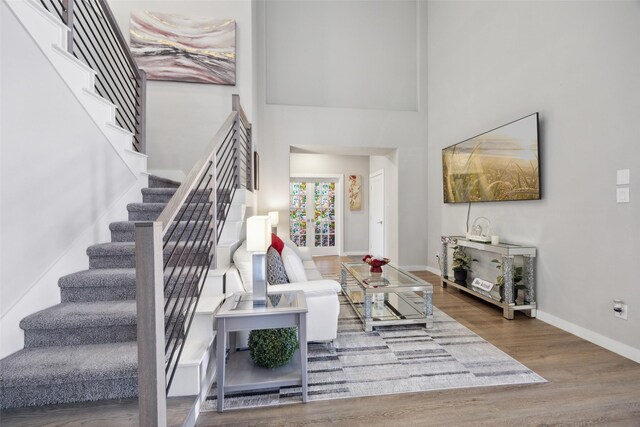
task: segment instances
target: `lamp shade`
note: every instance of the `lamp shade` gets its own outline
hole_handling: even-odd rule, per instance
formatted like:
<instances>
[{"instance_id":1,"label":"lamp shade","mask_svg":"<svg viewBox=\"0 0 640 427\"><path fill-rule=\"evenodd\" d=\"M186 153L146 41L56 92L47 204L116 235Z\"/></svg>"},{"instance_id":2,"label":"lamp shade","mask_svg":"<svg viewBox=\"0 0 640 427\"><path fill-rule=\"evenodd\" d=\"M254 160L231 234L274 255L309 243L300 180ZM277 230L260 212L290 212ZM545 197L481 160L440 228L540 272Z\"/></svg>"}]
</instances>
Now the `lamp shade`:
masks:
<instances>
[{"instance_id":1,"label":"lamp shade","mask_svg":"<svg viewBox=\"0 0 640 427\"><path fill-rule=\"evenodd\" d=\"M247 251L254 252L266 252L271 244L271 233L269 216L254 216L247 219Z\"/></svg>"},{"instance_id":2,"label":"lamp shade","mask_svg":"<svg viewBox=\"0 0 640 427\"><path fill-rule=\"evenodd\" d=\"M268 212L268 216L269 216L271 222L271 226L274 227L278 225L279 221L279 212L277 211L271 211L273 212Z\"/></svg>"}]
</instances>

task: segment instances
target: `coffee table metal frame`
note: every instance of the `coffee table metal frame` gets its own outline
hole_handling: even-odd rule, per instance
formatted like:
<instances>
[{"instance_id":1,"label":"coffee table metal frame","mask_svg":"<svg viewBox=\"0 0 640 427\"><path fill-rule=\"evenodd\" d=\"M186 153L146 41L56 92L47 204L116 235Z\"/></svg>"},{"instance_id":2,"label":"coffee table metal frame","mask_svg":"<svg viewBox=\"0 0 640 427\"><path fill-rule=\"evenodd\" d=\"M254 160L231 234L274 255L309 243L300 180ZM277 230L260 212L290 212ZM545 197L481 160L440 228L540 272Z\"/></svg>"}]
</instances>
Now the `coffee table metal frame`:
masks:
<instances>
[{"instance_id":1,"label":"coffee table metal frame","mask_svg":"<svg viewBox=\"0 0 640 427\"><path fill-rule=\"evenodd\" d=\"M433 285L403 270L392 264L388 264L383 267L383 273L370 273L368 264L360 262L343 262L341 270L341 285L343 293L362 321L365 331L372 331L374 326L405 324L424 324L428 328L432 327L433 317L433 308L432 303ZM363 301L354 301L354 289L349 287L347 280L348 275L354 278L357 285L364 296ZM409 296L415 295L417 291L423 293L422 304L416 304ZM381 318L374 316L377 307L382 306L387 314L394 313ZM389 298L389 294L395 294L402 307L394 306L393 298Z\"/></svg>"}]
</instances>

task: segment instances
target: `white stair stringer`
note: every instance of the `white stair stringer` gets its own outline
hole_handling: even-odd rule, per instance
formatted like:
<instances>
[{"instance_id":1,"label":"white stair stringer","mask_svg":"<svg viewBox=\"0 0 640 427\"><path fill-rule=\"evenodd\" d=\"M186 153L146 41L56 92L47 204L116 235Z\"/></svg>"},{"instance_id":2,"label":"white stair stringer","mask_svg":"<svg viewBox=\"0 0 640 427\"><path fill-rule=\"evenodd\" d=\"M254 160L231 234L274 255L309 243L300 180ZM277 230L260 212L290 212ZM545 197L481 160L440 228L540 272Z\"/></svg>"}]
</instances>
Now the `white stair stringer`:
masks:
<instances>
[{"instance_id":1,"label":"white stair stringer","mask_svg":"<svg viewBox=\"0 0 640 427\"><path fill-rule=\"evenodd\" d=\"M203 289L201 298L206 297L213 297L224 296L224 289L225 285L224 282L226 273L229 267L225 266L216 269L212 269L208 272Z\"/></svg>"},{"instance_id":2,"label":"white stair stringer","mask_svg":"<svg viewBox=\"0 0 640 427\"><path fill-rule=\"evenodd\" d=\"M234 252L246 238L246 218L253 215L255 211L255 194L245 189L237 189L228 212L226 220L216 250L216 268L219 269L227 267L232 263L232 257ZM213 277L210 271L208 281Z\"/></svg>"},{"instance_id":3,"label":"white stair stringer","mask_svg":"<svg viewBox=\"0 0 640 427\"><path fill-rule=\"evenodd\" d=\"M116 124L115 117L116 105L96 94L95 89L95 72L85 64L67 52L67 38L69 29L59 20L34 0L5 0L9 7L36 43L68 87L129 169L137 176L142 173L146 172L146 155L142 154L133 157L128 151L132 151L133 135Z\"/></svg>"},{"instance_id":4,"label":"white stair stringer","mask_svg":"<svg viewBox=\"0 0 640 427\"><path fill-rule=\"evenodd\" d=\"M215 375L215 314L224 300L224 295L200 298L186 342L169 392L169 396L199 396L199 403L203 402Z\"/></svg>"},{"instance_id":5,"label":"white stair stringer","mask_svg":"<svg viewBox=\"0 0 640 427\"><path fill-rule=\"evenodd\" d=\"M245 223L244 221L234 221L227 219L224 225L220 238L220 242L231 242L237 240L242 236Z\"/></svg>"}]
</instances>

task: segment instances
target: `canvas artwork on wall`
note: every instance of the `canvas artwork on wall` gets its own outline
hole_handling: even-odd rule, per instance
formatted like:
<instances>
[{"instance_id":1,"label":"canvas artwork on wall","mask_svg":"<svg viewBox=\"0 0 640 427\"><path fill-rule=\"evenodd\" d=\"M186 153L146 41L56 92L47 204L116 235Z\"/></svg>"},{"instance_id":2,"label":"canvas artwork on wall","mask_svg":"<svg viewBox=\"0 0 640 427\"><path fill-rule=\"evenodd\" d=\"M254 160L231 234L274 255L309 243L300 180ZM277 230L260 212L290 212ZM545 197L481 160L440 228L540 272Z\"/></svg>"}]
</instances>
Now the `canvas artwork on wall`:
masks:
<instances>
[{"instance_id":1,"label":"canvas artwork on wall","mask_svg":"<svg viewBox=\"0 0 640 427\"><path fill-rule=\"evenodd\" d=\"M361 210L362 206L361 178L361 176L357 175L349 175L349 191L348 189L349 197L349 206L351 211L356 211Z\"/></svg>"},{"instance_id":2,"label":"canvas artwork on wall","mask_svg":"<svg viewBox=\"0 0 640 427\"><path fill-rule=\"evenodd\" d=\"M139 67L147 72L147 79L231 85L235 85L236 56L235 51L235 21L228 19L217 19L205 17L189 17L173 14L145 11L133 11L130 17L130 44L133 55Z\"/></svg>"}]
</instances>

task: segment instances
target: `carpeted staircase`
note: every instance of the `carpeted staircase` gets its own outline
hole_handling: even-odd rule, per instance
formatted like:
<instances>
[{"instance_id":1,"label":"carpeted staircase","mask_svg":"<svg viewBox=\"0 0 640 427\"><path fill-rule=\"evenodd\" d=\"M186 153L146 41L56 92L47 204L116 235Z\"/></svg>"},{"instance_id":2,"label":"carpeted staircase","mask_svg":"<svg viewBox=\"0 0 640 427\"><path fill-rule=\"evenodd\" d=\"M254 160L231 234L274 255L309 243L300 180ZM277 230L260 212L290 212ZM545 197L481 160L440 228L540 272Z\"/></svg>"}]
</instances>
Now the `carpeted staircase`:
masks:
<instances>
[{"instance_id":1,"label":"carpeted staircase","mask_svg":"<svg viewBox=\"0 0 640 427\"><path fill-rule=\"evenodd\" d=\"M156 219L179 185L175 182L151 176L149 180L149 188L142 189L143 203L128 204L128 221L115 222L110 225L112 241L88 247L89 268L60 278L61 303L26 317L19 323L25 334L25 348L0 361L0 403L2 409L27 406L38 406L61 403L133 397L137 395L137 374L135 254L134 233L135 221L150 221ZM198 225L197 221L183 221L172 226L189 230ZM167 291L184 276L173 279ZM169 242L164 259L175 243ZM183 210L191 211L196 206L186 205Z\"/></svg>"}]
</instances>

